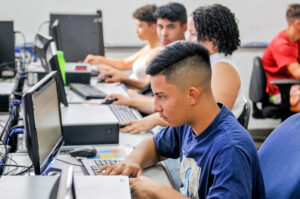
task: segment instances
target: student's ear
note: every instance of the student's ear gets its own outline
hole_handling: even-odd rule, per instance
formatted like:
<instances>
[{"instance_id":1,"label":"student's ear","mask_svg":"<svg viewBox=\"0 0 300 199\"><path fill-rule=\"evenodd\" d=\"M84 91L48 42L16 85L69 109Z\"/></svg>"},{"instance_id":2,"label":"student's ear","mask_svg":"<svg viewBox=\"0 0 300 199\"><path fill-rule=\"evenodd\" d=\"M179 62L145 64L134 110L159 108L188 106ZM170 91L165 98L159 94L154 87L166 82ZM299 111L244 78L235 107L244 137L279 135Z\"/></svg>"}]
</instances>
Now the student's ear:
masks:
<instances>
[{"instance_id":1,"label":"student's ear","mask_svg":"<svg viewBox=\"0 0 300 199\"><path fill-rule=\"evenodd\" d=\"M182 27L182 28L184 31L185 33L187 30L187 24L183 24Z\"/></svg>"},{"instance_id":2,"label":"student's ear","mask_svg":"<svg viewBox=\"0 0 300 199\"><path fill-rule=\"evenodd\" d=\"M156 34L157 28L157 24L154 23L150 25L151 29L152 32Z\"/></svg>"},{"instance_id":3,"label":"student's ear","mask_svg":"<svg viewBox=\"0 0 300 199\"><path fill-rule=\"evenodd\" d=\"M296 26L299 31L300 29L300 19L296 19L294 22L295 28Z\"/></svg>"},{"instance_id":4,"label":"student's ear","mask_svg":"<svg viewBox=\"0 0 300 199\"><path fill-rule=\"evenodd\" d=\"M201 92L198 88L194 87L190 87L188 91L189 97L189 101L190 105L194 105L198 102Z\"/></svg>"}]
</instances>

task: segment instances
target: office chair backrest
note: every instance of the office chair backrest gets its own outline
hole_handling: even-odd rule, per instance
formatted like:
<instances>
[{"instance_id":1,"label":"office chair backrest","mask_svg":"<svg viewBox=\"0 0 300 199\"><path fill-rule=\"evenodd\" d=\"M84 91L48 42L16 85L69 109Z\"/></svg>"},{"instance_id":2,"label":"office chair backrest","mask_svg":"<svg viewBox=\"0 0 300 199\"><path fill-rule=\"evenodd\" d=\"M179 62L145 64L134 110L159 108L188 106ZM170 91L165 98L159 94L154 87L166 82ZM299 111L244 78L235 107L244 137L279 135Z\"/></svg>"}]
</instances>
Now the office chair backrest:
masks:
<instances>
[{"instance_id":1,"label":"office chair backrest","mask_svg":"<svg viewBox=\"0 0 300 199\"><path fill-rule=\"evenodd\" d=\"M248 126L250 115L251 108L250 103L245 97L244 100L244 105L243 110L241 114L237 119L242 126L246 129L248 128Z\"/></svg>"},{"instance_id":2,"label":"office chair backrest","mask_svg":"<svg viewBox=\"0 0 300 199\"><path fill-rule=\"evenodd\" d=\"M290 117L274 130L265 141L258 151L262 173L264 179L266 194L266 199L285 199L300 198L300 130L300 112Z\"/></svg>"},{"instance_id":3,"label":"office chair backrest","mask_svg":"<svg viewBox=\"0 0 300 199\"><path fill-rule=\"evenodd\" d=\"M262 102L266 96L266 90L265 92L266 86L266 76L263 67L262 62L260 57L255 57L254 59L253 66L250 83L249 96L252 102L256 103L257 102Z\"/></svg>"}]
</instances>

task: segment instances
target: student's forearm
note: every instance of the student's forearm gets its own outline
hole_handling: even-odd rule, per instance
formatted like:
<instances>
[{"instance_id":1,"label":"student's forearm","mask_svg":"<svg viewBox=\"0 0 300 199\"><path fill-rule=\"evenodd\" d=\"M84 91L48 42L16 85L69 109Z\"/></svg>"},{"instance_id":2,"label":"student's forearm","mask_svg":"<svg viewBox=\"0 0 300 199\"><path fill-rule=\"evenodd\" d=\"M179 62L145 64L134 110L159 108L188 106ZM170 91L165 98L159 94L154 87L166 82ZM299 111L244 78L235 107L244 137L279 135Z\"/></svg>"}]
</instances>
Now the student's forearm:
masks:
<instances>
[{"instance_id":1,"label":"student's forearm","mask_svg":"<svg viewBox=\"0 0 300 199\"><path fill-rule=\"evenodd\" d=\"M148 83L147 81L143 81L134 79L132 79L128 77L128 78L123 79L122 82L129 86L130 86L140 89L146 86Z\"/></svg>"},{"instance_id":2,"label":"student's forearm","mask_svg":"<svg viewBox=\"0 0 300 199\"><path fill-rule=\"evenodd\" d=\"M110 66L116 69L120 70L124 70L131 69L131 65L130 67L123 59L109 58L107 58L102 56L98 56L100 57L97 57L98 63Z\"/></svg>"},{"instance_id":3,"label":"student's forearm","mask_svg":"<svg viewBox=\"0 0 300 199\"><path fill-rule=\"evenodd\" d=\"M151 187L151 198L160 199L170 198L175 199L186 199L189 198L185 196L180 193L181 192L176 191L170 187L169 187L165 185L156 185L158 186Z\"/></svg>"},{"instance_id":4,"label":"student's forearm","mask_svg":"<svg viewBox=\"0 0 300 199\"><path fill-rule=\"evenodd\" d=\"M153 108L154 100L151 98L148 99L144 98L131 98L131 101L130 106L135 108L144 113L150 114L153 113Z\"/></svg>"},{"instance_id":5,"label":"student's forearm","mask_svg":"<svg viewBox=\"0 0 300 199\"><path fill-rule=\"evenodd\" d=\"M139 164L142 169L145 168L146 168L155 164L160 160L158 159L156 149L154 141L152 137L149 138L147 138L140 143L125 160L126 161L134 161Z\"/></svg>"}]
</instances>

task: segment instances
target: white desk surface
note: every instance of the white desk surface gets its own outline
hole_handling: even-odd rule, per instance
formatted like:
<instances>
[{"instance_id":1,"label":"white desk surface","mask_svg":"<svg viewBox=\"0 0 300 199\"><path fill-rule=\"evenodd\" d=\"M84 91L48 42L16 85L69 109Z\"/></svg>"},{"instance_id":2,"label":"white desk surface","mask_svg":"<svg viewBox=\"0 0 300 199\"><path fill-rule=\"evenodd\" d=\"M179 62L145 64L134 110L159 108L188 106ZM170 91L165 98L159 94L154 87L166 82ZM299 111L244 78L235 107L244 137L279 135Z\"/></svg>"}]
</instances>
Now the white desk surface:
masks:
<instances>
[{"instance_id":1,"label":"white desk surface","mask_svg":"<svg viewBox=\"0 0 300 199\"><path fill-rule=\"evenodd\" d=\"M119 141L119 145L99 145L96 147L121 147L129 150L129 152L145 138L153 135L152 133L132 134L120 133ZM147 176L156 181L171 187L171 184L162 165L160 163L152 167L148 168L143 171L144 175ZM12 158L7 160L6 164L15 164L11 159L12 159L20 165L30 166L31 162L26 152L20 153L13 153L8 156ZM59 160L62 160L78 165L81 165L80 161L74 158L69 155L63 154L59 154L57 158L53 167L58 168L64 168L70 165ZM111 85L101 84L93 82L94 85L108 94L115 93L121 90L123 86L120 84L109 84ZM82 166L74 166L74 175L84 175L83 168ZM5 125L4 120L5 122L7 118L7 114L1 115L0 113L0 119L1 125ZM13 168L6 167L5 173L10 172ZM11 173L12 174L22 171L22 167ZM121 94L128 95L125 91Z\"/></svg>"}]
</instances>

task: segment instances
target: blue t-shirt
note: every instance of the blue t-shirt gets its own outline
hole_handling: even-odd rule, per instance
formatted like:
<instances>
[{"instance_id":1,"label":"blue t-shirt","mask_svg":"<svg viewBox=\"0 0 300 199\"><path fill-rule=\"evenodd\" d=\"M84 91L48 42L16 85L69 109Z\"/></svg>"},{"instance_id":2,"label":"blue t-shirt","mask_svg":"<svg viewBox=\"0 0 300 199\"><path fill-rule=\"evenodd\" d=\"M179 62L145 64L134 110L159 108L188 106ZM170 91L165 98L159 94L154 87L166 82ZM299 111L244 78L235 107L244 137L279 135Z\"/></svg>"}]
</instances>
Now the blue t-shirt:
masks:
<instances>
[{"instance_id":1,"label":"blue t-shirt","mask_svg":"<svg viewBox=\"0 0 300 199\"><path fill-rule=\"evenodd\" d=\"M181 191L183 194L191 198L239 198L244 199L253 198L257 199L265 197L264 185L257 153L256 148L252 139L248 132L240 125L231 112L226 106L220 104L221 110L213 121L201 134L197 136L193 133L193 129L189 126L185 125L178 127L167 127L153 137L158 155L171 158L176 158L180 157L181 163L180 170L180 174L183 184Z\"/></svg>"}]
</instances>

